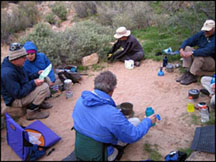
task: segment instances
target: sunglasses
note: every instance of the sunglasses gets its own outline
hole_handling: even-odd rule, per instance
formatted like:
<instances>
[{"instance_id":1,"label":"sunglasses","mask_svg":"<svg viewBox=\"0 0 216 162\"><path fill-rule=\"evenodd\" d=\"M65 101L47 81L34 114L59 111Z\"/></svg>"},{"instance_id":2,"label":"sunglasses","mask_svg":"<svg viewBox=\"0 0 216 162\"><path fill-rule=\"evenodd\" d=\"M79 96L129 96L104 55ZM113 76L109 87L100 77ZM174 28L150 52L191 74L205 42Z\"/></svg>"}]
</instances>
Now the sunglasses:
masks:
<instances>
[{"instance_id":1,"label":"sunglasses","mask_svg":"<svg viewBox=\"0 0 216 162\"><path fill-rule=\"evenodd\" d=\"M24 46L19 43L11 43L10 46L9 50L11 51L15 51L20 49L23 48L23 47Z\"/></svg>"}]
</instances>

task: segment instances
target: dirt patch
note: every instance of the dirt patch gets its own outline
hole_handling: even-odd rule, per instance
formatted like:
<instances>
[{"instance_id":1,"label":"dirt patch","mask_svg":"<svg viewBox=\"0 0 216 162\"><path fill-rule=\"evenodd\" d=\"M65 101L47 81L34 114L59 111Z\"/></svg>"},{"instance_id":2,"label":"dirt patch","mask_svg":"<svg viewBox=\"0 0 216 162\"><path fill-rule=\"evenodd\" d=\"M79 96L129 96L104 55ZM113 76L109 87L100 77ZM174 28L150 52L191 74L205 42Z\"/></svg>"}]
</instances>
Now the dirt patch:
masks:
<instances>
[{"instance_id":1,"label":"dirt patch","mask_svg":"<svg viewBox=\"0 0 216 162\"><path fill-rule=\"evenodd\" d=\"M112 64L104 64L105 68L102 70L110 70L117 76L118 82L117 87L113 95L113 98L117 104L128 101L134 104L135 117L144 118L144 114L146 107L150 106L154 108L155 112L160 114L162 120L156 124L156 126L152 127L146 135L138 141L128 146L121 160L132 160L134 161L145 160L149 158L148 154L144 149L144 145L146 143L157 146L157 151L164 157L171 151L181 148L190 148L193 139L195 128L201 125L192 124L192 114L199 116L197 109L193 114L187 113L186 109L188 90L192 88L200 89L201 87L200 83L195 83L185 86L174 81L180 75L177 68L173 73L167 73L165 70L165 76L159 78L157 75L161 63L150 60L144 60L139 68L137 67L131 70L126 69L123 63L119 62ZM70 130L73 125L72 113L76 101L84 90L93 90L93 82L95 77L100 71L95 72L89 71L89 76L83 76L83 79L80 84L76 84L72 86L73 96L71 99L66 99L64 92L60 97L48 99L53 104L53 108L49 110L50 114L49 118L40 120L55 132L63 138L54 146L55 150L50 156L45 156L40 159L40 161L60 161L67 156L73 151L74 147L75 132ZM11 161L12 160L20 160L19 158L11 149L7 144L6 137L6 131L4 128L1 132L1 146L5 149L1 149L1 160ZM209 161L215 161L215 157L214 154L208 154L200 160L207 160L206 156ZM25 126L31 123L32 121L26 121L24 116L19 121ZM200 96L197 101L209 101L209 98Z\"/></svg>"}]
</instances>

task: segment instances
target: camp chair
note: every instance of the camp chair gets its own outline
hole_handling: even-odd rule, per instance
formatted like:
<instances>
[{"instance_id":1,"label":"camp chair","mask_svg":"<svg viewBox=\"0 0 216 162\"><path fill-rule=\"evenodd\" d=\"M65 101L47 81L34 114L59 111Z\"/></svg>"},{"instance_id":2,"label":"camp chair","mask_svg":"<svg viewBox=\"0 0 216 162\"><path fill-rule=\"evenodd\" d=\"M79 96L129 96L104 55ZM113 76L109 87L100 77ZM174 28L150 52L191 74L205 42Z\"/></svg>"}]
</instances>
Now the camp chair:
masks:
<instances>
[{"instance_id":1,"label":"camp chair","mask_svg":"<svg viewBox=\"0 0 216 162\"><path fill-rule=\"evenodd\" d=\"M119 160L120 160L122 156L127 145L125 146L114 145L110 143L105 143L99 142L91 138L80 133L79 133L73 126L71 130L75 130L76 135L75 140L75 149L71 154L70 156L75 160L80 161L84 161L79 157L84 157L87 159L92 159L89 161L108 161L107 148L109 146L111 146L117 149L118 150L118 154L114 161ZM85 145L88 145L87 149L86 149ZM67 159L64 160L67 161ZM90 148L92 149L89 149Z\"/></svg>"},{"instance_id":2,"label":"camp chair","mask_svg":"<svg viewBox=\"0 0 216 162\"><path fill-rule=\"evenodd\" d=\"M45 154L47 149L53 145L61 139L61 137L60 137L44 124L38 120L35 121L26 127L22 127L13 120L8 113L5 113L6 126L7 134L7 142L8 144L19 157L24 161L32 161L36 160L41 157ZM39 135L37 141L37 145L36 143L32 144L32 139L37 139L32 136L33 135Z\"/></svg>"}]
</instances>

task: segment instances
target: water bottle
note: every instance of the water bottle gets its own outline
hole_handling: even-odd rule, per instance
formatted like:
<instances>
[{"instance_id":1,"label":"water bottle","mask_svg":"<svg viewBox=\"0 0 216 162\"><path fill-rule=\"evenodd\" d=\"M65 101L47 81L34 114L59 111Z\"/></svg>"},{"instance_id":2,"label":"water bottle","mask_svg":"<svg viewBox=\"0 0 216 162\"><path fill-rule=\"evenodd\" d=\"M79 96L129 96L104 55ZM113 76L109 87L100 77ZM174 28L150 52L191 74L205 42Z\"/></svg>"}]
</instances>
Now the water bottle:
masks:
<instances>
[{"instance_id":1,"label":"water bottle","mask_svg":"<svg viewBox=\"0 0 216 162\"><path fill-rule=\"evenodd\" d=\"M72 80L71 79L68 79L64 80L64 86L66 99L71 98L73 96L71 88L72 88Z\"/></svg>"},{"instance_id":2,"label":"water bottle","mask_svg":"<svg viewBox=\"0 0 216 162\"><path fill-rule=\"evenodd\" d=\"M167 67L166 66L168 63L168 59L166 55L163 59L163 67Z\"/></svg>"},{"instance_id":3,"label":"water bottle","mask_svg":"<svg viewBox=\"0 0 216 162\"><path fill-rule=\"evenodd\" d=\"M163 67L160 67L160 71L158 72L158 76L164 76L164 72L162 71Z\"/></svg>"},{"instance_id":4,"label":"water bottle","mask_svg":"<svg viewBox=\"0 0 216 162\"><path fill-rule=\"evenodd\" d=\"M211 80L211 84L214 84L215 82L215 75L214 73Z\"/></svg>"},{"instance_id":5,"label":"water bottle","mask_svg":"<svg viewBox=\"0 0 216 162\"><path fill-rule=\"evenodd\" d=\"M200 108L201 122L204 123L206 122L209 121L209 112L207 106L205 105L206 106L202 106L201 110Z\"/></svg>"},{"instance_id":6,"label":"water bottle","mask_svg":"<svg viewBox=\"0 0 216 162\"><path fill-rule=\"evenodd\" d=\"M147 107L145 112L146 116L147 117L152 115L153 113L154 115L154 111L152 107ZM154 124L151 125L154 126L155 126L155 122Z\"/></svg>"},{"instance_id":7,"label":"water bottle","mask_svg":"<svg viewBox=\"0 0 216 162\"><path fill-rule=\"evenodd\" d=\"M194 112L194 104L193 97L191 96L187 97L189 98L189 102L187 104L187 112Z\"/></svg>"}]
</instances>

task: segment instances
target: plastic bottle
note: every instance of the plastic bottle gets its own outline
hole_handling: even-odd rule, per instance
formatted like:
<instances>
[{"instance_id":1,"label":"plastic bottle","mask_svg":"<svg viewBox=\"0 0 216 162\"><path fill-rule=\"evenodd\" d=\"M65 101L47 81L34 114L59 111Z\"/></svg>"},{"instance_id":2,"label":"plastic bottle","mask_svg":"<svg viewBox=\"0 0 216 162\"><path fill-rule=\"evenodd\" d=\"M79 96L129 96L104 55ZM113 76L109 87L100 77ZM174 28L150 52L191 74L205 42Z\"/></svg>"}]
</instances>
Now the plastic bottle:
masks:
<instances>
[{"instance_id":1,"label":"plastic bottle","mask_svg":"<svg viewBox=\"0 0 216 162\"><path fill-rule=\"evenodd\" d=\"M168 63L168 59L166 55L163 59L163 67L167 67L166 66Z\"/></svg>"},{"instance_id":2,"label":"plastic bottle","mask_svg":"<svg viewBox=\"0 0 216 162\"><path fill-rule=\"evenodd\" d=\"M66 99L71 98L73 95L71 90L72 86L72 80L71 79L67 79L65 80L64 81L64 87L65 91Z\"/></svg>"},{"instance_id":3,"label":"plastic bottle","mask_svg":"<svg viewBox=\"0 0 216 162\"><path fill-rule=\"evenodd\" d=\"M194 112L194 102L192 96L187 97L189 98L189 102L187 104L187 112Z\"/></svg>"},{"instance_id":4,"label":"plastic bottle","mask_svg":"<svg viewBox=\"0 0 216 162\"><path fill-rule=\"evenodd\" d=\"M160 71L158 72L158 76L164 76L164 72L162 71L163 67L160 67Z\"/></svg>"},{"instance_id":5,"label":"plastic bottle","mask_svg":"<svg viewBox=\"0 0 216 162\"><path fill-rule=\"evenodd\" d=\"M204 123L206 122L209 121L209 112L207 106L205 105L206 106L202 106L201 110L200 108L201 122Z\"/></svg>"},{"instance_id":6,"label":"plastic bottle","mask_svg":"<svg viewBox=\"0 0 216 162\"><path fill-rule=\"evenodd\" d=\"M214 73L211 80L211 84L214 84L215 82L215 75Z\"/></svg>"},{"instance_id":7,"label":"plastic bottle","mask_svg":"<svg viewBox=\"0 0 216 162\"><path fill-rule=\"evenodd\" d=\"M146 116L147 117L152 115L153 113L154 115L154 111L152 107L147 107L145 112ZM151 125L154 126L155 126L155 122L154 124Z\"/></svg>"}]
</instances>

